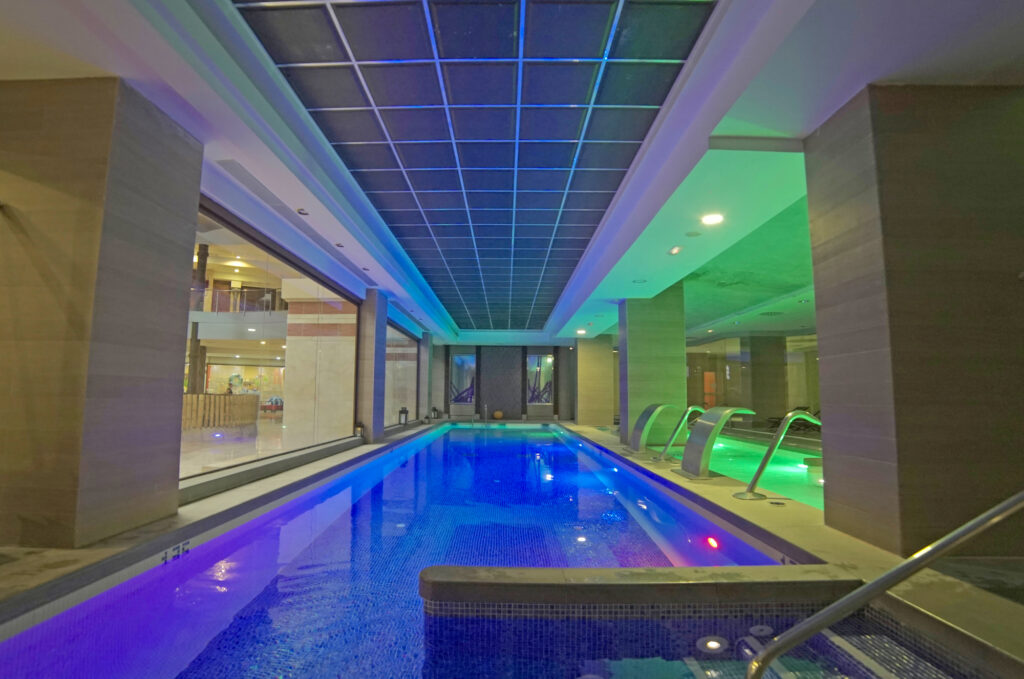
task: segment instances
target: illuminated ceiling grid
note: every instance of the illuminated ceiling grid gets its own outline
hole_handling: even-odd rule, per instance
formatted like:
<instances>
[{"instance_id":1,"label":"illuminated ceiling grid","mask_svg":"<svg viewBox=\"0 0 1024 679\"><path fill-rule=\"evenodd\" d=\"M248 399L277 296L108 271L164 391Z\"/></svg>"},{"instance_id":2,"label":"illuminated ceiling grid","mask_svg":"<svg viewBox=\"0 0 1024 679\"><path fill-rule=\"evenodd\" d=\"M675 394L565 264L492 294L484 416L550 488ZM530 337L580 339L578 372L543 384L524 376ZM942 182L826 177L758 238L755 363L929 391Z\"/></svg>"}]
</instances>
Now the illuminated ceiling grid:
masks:
<instances>
[{"instance_id":1,"label":"illuminated ceiling grid","mask_svg":"<svg viewBox=\"0 0 1024 679\"><path fill-rule=\"evenodd\" d=\"M712 3L668 1L449 1L281 2L235 2L241 14L461 329L541 329L597 227L712 10Z\"/></svg>"}]
</instances>

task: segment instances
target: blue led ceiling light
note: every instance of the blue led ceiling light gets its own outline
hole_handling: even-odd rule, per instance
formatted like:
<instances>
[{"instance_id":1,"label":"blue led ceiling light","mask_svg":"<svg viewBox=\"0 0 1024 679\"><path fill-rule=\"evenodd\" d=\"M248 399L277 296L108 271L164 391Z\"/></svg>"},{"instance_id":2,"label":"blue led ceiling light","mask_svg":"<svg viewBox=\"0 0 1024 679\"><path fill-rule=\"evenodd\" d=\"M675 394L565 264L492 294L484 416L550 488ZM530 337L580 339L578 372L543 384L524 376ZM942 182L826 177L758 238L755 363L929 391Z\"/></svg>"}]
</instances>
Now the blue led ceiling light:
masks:
<instances>
[{"instance_id":1,"label":"blue led ceiling light","mask_svg":"<svg viewBox=\"0 0 1024 679\"><path fill-rule=\"evenodd\" d=\"M378 0L371 2L271 0L234 3L392 232L461 329L541 329L584 252L713 8L713 3L676 0L611 0L580 3L567 0Z\"/></svg>"}]
</instances>

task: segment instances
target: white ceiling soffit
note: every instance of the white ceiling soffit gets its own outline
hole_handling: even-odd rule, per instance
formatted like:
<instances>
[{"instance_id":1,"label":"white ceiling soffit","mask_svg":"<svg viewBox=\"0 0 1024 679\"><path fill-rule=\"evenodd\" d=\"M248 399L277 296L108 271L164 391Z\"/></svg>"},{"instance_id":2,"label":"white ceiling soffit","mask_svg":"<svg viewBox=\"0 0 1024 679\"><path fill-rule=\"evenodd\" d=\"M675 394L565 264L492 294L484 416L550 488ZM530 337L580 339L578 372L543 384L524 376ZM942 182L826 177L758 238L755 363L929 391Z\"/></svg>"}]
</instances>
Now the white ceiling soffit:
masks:
<instances>
[{"instance_id":1,"label":"white ceiling soffit","mask_svg":"<svg viewBox=\"0 0 1024 679\"><path fill-rule=\"evenodd\" d=\"M868 83L960 84L1015 85L1024 83L1024 3L1020 0L944 0L935 3L918 0L817 0L714 132L718 135L807 137Z\"/></svg>"},{"instance_id":2,"label":"white ceiling soffit","mask_svg":"<svg viewBox=\"0 0 1024 679\"><path fill-rule=\"evenodd\" d=\"M545 326L552 336L573 331L567 324L680 185L708 149L708 140L715 127L812 4L814 0L764 0L757 2L723 0L717 6L689 61L683 70L658 118L584 256Z\"/></svg>"},{"instance_id":3,"label":"white ceiling soffit","mask_svg":"<svg viewBox=\"0 0 1024 679\"><path fill-rule=\"evenodd\" d=\"M57 2L8 3L0 8L0 23L12 33L69 59L36 59L35 77L66 77L79 74L72 68L79 61L101 72L121 77L163 110L204 144L203 192L230 209L244 191L238 183L231 197L222 194L231 179L215 162L233 158L285 203L311 212L305 220L327 243L344 243L344 258L332 246L328 251L305 236L292 240L288 249L343 285L352 272L341 261L345 259L363 270L372 281L438 337L456 338L458 332L445 310L397 243L382 241L381 234L394 241L385 226L373 227L378 215L337 160L311 120L299 131L283 114L291 110L308 118L284 83L280 100L270 101L228 53L186 0L64 0ZM203 1L197 6L229 17L234 10L225 3ZM0 57L6 64L12 58L6 45L0 46ZM280 223L285 221L270 207L266 208ZM323 143L311 149L311 138Z\"/></svg>"}]
</instances>

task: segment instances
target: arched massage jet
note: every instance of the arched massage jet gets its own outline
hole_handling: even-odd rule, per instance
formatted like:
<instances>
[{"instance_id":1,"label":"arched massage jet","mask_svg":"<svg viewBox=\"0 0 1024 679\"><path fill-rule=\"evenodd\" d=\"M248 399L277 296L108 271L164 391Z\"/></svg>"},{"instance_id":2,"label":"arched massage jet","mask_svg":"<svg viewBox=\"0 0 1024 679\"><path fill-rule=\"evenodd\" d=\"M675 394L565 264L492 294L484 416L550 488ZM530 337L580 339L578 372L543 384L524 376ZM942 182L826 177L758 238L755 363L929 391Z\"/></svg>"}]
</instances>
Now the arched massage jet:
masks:
<instances>
[{"instance_id":1,"label":"arched massage jet","mask_svg":"<svg viewBox=\"0 0 1024 679\"><path fill-rule=\"evenodd\" d=\"M674 471L689 479L706 479L711 478L709 464L715 441L723 428L733 416L743 414L754 415L754 411L741 407L719 406L710 409L700 416L695 423L685 446L680 468Z\"/></svg>"}]
</instances>

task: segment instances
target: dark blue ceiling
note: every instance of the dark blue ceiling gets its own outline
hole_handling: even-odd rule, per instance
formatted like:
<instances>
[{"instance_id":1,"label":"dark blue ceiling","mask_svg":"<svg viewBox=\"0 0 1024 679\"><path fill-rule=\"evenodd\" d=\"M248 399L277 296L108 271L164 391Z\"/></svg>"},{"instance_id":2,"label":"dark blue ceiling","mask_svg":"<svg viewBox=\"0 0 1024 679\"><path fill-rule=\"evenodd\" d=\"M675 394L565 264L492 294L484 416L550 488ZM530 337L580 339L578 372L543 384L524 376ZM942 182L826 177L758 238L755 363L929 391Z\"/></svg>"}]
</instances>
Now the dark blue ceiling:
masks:
<instances>
[{"instance_id":1,"label":"dark blue ceiling","mask_svg":"<svg viewBox=\"0 0 1024 679\"><path fill-rule=\"evenodd\" d=\"M456 322L463 329L541 329L597 227L712 10L712 3L667 0L449 1L281 2L235 2L240 12Z\"/></svg>"}]
</instances>

